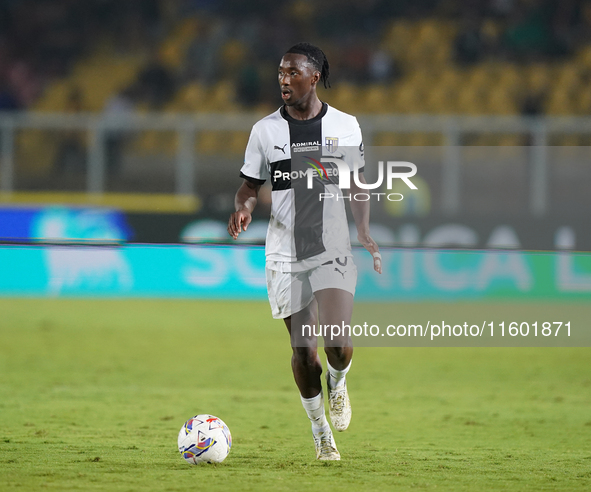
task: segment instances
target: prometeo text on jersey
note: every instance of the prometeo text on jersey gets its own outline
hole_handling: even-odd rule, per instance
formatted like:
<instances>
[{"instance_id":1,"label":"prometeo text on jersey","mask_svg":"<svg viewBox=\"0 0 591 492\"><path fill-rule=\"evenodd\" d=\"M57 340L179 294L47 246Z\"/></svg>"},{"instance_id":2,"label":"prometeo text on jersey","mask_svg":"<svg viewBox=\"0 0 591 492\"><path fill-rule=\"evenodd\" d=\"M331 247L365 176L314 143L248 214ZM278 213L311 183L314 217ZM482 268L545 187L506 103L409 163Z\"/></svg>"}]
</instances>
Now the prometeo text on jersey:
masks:
<instances>
[{"instance_id":1,"label":"prometeo text on jersey","mask_svg":"<svg viewBox=\"0 0 591 492\"><path fill-rule=\"evenodd\" d=\"M415 190L418 188L411 182L410 178L416 174L417 168L414 163L403 161L387 161L384 165L384 161L378 161L378 180L374 183L364 183L359 180L359 168L355 165L352 172L346 162L341 159L333 157L321 157L320 162L308 157L308 163L311 167L305 170L293 171L287 171L275 170L273 174L273 180L294 180L303 178L307 178L307 189L313 189L313 179L318 177L321 179L338 176L339 180L338 185L340 189L349 189L351 186L350 178L352 173L355 184L361 189L367 190L376 189L380 187L384 181L384 167L386 167L386 175L387 189L392 189L394 179L401 179L411 189ZM322 164L331 164L337 167L325 166ZM400 171L401 168L407 171Z\"/></svg>"}]
</instances>

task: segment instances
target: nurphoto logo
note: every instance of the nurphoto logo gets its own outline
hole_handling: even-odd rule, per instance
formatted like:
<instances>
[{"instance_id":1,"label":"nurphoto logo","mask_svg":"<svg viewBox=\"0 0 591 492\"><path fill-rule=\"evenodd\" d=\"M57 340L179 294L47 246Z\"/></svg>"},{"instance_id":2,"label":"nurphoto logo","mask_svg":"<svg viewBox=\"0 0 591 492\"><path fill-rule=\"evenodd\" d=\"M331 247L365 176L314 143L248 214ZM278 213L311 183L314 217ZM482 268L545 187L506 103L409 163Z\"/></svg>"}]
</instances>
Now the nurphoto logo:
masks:
<instances>
[{"instance_id":1,"label":"nurphoto logo","mask_svg":"<svg viewBox=\"0 0 591 492\"><path fill-rule=\"evenodd\" d=\"M416 174L417 168L414 163L403 161L378 161L378 177L376 183L364 183L359 180L359 166L356 162L352 174L348 164L340 158L330 157L322 157L321 162L334 164L337 168L338 175L339 181L338 185L341 190L351 189L351 174L355 183L360 189L367 190L373 190L379 188L384 183L384 166L386 169L386 182L388 190L392 190L394 179L401 179L410 189L417 190L417 188L410 179ZM374 195L379 202L382 196L389 201L401 201L404 196L400 193L358 193L346 195L347 194L329 193L325 192L319 194L319 200L329 199L344 200L367 201ZM307 183L307 188L312 190L313 184L313 179L316 175L317 170L311 168L306 171Z\"/></svg>"}]
</instances>

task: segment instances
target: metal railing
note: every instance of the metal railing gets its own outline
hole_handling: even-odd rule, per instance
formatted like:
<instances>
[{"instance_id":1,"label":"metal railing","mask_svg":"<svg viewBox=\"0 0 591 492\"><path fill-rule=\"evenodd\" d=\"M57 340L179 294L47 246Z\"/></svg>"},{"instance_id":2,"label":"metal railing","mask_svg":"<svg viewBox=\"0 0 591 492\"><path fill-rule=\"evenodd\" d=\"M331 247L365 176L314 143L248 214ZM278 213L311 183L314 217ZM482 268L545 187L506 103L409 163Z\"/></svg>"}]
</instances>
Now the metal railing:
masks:
<instances>
[{"instance_id":1,"label":"metal railing","mask_svg":"<svg viewBox=\"0 0 591 492\"><path fill-rule=\"evenodd\" d=\"M99 194L105 191L106 163L106 137L113 132L154 130L175 132L178 136L174 170L176 195L194 195L199 164L195 149L196 136L203 131L249 131L254 123L264 115L251 113L245 114L163 114L159 113L118 115L12 112L0 114L1 151L0 174L0 191L7 193L14 191L15 161L15 134L21 130L83 130L89 133L89 144L87 157L86 192ZM459 212L461 205L461 150L462 137L467 134L518 134L529 135L532 143L529 211L536 216L544 216L548 207L548 143L550 134L591 134L591 117L453 116L407 115L362 115L357 117L362 128L366 145L371 145L378 132L406 133L434 133L442 135L445 148L442 160L442 209L449 214Z\"/></svg>"}]
</instances>

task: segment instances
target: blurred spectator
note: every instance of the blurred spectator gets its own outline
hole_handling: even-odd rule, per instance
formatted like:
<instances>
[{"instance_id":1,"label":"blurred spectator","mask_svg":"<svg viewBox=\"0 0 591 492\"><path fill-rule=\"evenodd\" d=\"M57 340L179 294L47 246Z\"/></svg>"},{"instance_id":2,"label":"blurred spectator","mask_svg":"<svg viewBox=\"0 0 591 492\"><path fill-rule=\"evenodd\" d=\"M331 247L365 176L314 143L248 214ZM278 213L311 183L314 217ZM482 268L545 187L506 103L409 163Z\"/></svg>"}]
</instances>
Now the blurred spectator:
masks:
<instances>
[{"instance_id":1,"label":"blurred spectator","mask_svg":"<svg viewBox=\"0 0 591 492\"><path fill-rule=\"evenodd\" d=\"M37 13L41 21L39 27L43 41L36 48L36 64L41 72L51 77L59 77L64 76L68 73L75 58L82 54L84 50L84 8L80 3L56 2L45 4L38 4Z\"/></svg>"},{"instance_id":2,"label":"blurred spectator","mask_svg":"<svg viewBox=\"0 0 591 492\"><path fill-rule=\"evenodd\" d=\"M374 82L383 83L390 82L400 77L401 73L399 67L387 52L383 50L377 50L370 55L369 66L369 73L371 81Z\"/></svg>"},{"instance_id":3,"label":"blurred spectator","mask_svg":"<svg viewBox=\"0 0 591 492\"><path fill-rule=\"evenodd\" d=\"M514 12L516 0L490 0L489 7L489 11L492 16L500 18L507 18Z\"/></svg>"},{"instance_id":4,"label":"blurred spectator","mask_svg":"<svg viewBox=\"0 0 591 492\"><path fill-rule=\"evenodd\" d=\"M254 64L248 64L242 69L238 80L237 89L237 95L239 102L247 108L251 108L257 105L260 101L260 78L257 66Z\"/></svg>"},{"instance_id":5,"label":"blurred spectator","mask_svg":"<svg viewBox=\"0 0 591 492\"><path fill-rule=\"evenodd\" d=\"M462 29L454 40L453 47L454 60L459 64L463 66L471 65L480 62L484 56L487 44L481 28L480 24L476 18L471 17L464 21Z\"/></svg>"},{"instance_id":6,"label":"blurred spectator","mask_svg":"<svg viewBox=\"0 0 591 492\"><path fill-rule=\"evenodd\" d=\"M579 34L579 41L582 43L591 43L591 1L587 1L582 4L580 14L579 21L577 24L577 30Z\"/></svg>"},{"instance_id":7,"label":"blurred spectator","mask_svg":"<svg viewBox=\"0 0 591 492\"><path fill-rule=\"evenodd\" d=\"M252 55L248 55L244 62L242 67L239 73L236 90L237 90L237 97L240 104L251 108L259 103L261 99L261 78L257 64L255 59Z\"/></svg>"},{"instance_id":8,"label":"blurred spectator","mask_svg":"<svg viewBox=\"0 0 591 492\"><path fill-rule=\"evenodd\" d=\"M103 0L104 5L101 14L106 21L106 26L101 30L114 34L115 45L119 53L124 54L136 52L147 48L152 50L163 33L162 16L160 4L157 0L127 0L123 1L113 0Z\"/></svg>"},{"instance_id":9,"label":"blurred spectator","mask_svg":"<svg viewBox=\"0 0 591 492\"><path fill-rule=\"evenodd\" d=\"M504 34L504 47L509 57L521 61L528 61L534 58L539 59L553 52L553 36L550 24L550 4L546 2L541 3L535 2L528 4L521 4L516 10L515 14L511 17L509 25Z\"/></svg>"},{"instance_id":10,"label":"blurred spectator","mask_svg":"<svg viewBox=\"0 0 591 492\"><path fill-rule=\"evenodd\" d=\"M183 80L202 82L207 85L213 83L216 79L219 71L218 62L221 49L229 34L229 28L228 23L222 20L213 18L206 18L201 22L193 39L190 43L185 56Z\"/></svg>"},{"instance_id":11,"label":"blurred spectator","mask_svg":"<svg viewBox=\"0 0 591 492\"><path fill-rule=\"evenodd\" d=\"M544 112L545 92L541 91L540 92L530 93L526 94L521 103L520 111L522 116L529 117L534 117L542 115ZM523 137L523 145L528 147L534 145L535 137L530 133L526 133ZM533 163L533 158L528 161Z\"/></svg>"},{"instance_id":12,"label":"blurred spectator","mask_svg":"<svg viewBox=\"0 0 591 492\"><path fill-rule=\"evenodd\" d=\"M353 83L364 83L370 80L369 66L372 53L367 44L362 38L356 37L350 39L343 51L345 54L340 61L341 65L340 69L344 79Z\"/></svg>"},{"instance_id":13,"label":"blurred spectator","mask_svg":"<svg viewBox=\"0 0 591 492\"><path fill-rule=\"evenodd\" d=\"M550 54L559 56L568 54L574 51L579 40L577 39L578 33L577 29L580 24L582 16L582 6L580 1L576 0L564 0L557 3L556 9L552 18L552 29L554 40L554 52ZM582 4L585 5L591 5L590 1Z\"/></svg>"},{"instance_id":14,"label":"blurred spectator","mask_svg":"<svg viewBox=\"0 0 591 492\"><path fill-rule=\"evenodd\" d=\"M521 114L528 117L541 115L544 111L544 105L545 95L542 91L538 93L530 93L526 95L522 102L521 109Z\"/></svg>"},{"instance_id":15,"label":"blurred spectator","mask_svg":"<svg viewBox=\"0 0 591 492\"><path fill-rule=\"evenodd\" d=\"M267 71L274 70L284 50L299 41L307 40L323 47L328 53L336 78L357 84L390 82L399 76L398 64L380 46L394 20L404 18L411 24L426 18L443 20L442 11L456 18L467 17L452 45L453 58L461 65L474 65L493 53L486 25L494 24L499 36L500 53L516 61L542 60L571 53L584 42L591 42L591 2L582 0L400 0L327 0L323 2L308 0L254 0L245 3L239 0L183 0L176 2L157 0L95 0L84 2L73 0L0 0L0 76L9 81L2 86L6 105L11 106L6 90L21 107L29 107L52 78L66 76L80 58L100 47L101 51L123 54L144 55L148 52L155 53L170 40L185 58L176 73L154 56L138 77L139 98L153 110L161 109L174 95L177 80L198 82L209 85L228 75L237 86L241 100L250 106L268 97L263 88L255 88L257 79L267 80ZM246 65L226 55L226 48L233 42L255 57ZM199 27L193 40L187 40L181 28L178 34L175 30L189 16L196 17Z\"/></svg>"},{"instance_id":16,"label":"blurred spectator","mask_svg":"<svg viewBox=\"0 0 591 492\"><path fill-rule=\"evenodd\" d=\"M169 69L163 64L157 55L153 55L151 60L145 68L140 73L138 77L138 85L141 95L151 109L157 110L162 108L173 96L175 89L175 83L173 75Z\"/></svg>"},{"instance_id":17,"label":"blurred spectator","mask_svg":"<svg viewBox=\"0 0 591 492\"><path fill-rule=\"evenodd\" d=\"M123 127L106 133L106 154L107 170L109 175L114 175L118 174L121 168L121 162L124 149L129 139L129 135ZM137 86L131 86L116 94L107 101L104 110L104 114L108 119L117 121L120 117L130 115L135 111L137 96Z\"/></svg>"},{"instance_id":18,"label":"blurred spectator","mask_svg":"<svg viewBox=\"0 0 591 492\"><path fill-rule=\"evenodd\" d=\"M18 1L0 0L0 72L12 73L11 77L19 80L11 87L21 105L28 107L41 92L41 86L54 78L67 76L76 60L96 47L97 42L111 41L119 52L143 51L157 44L164 33L161 0L100 0L84 2L72 0L22 0ZM9 59L10 68L1 67Z\"/></svg>"},{"instance_id":19,"label":"blurred spectator","mask_svg":"<svg viewBox=\"0 0 591 492\"><path fill-rule=\"evenodd\" d=\"M54 170L59 174L63 174L67 172L79 172L85 170L86 160L86 133L78 130L68 130L63 132L63 136L59 145L54 165ZM76 114L84 110L83 96L79 87L73 87L69 92L64 109L66 113Z\"/></svg>"},{"instance_id":20,"label":"blurred spectator","mask_svg":"<svg viewBox=\"0 0 591 492\"><path fill-rule=\"evenodd\" d=\"M28 64L23 61L18 61L9 68L8 75L9 83L13 92L17 98L20 106L26 107L33 103L40 93L41 89L41 82Z\"/></svg>"},{"instance_id":21,"label":"blurred spectator","mask_svg":"<svg viewBox=\"0 0 591 492\"><path fill-rule=\"evenodd\" d=\"M150 44L157 40L163 34L162 15L160 2L157 0L136 0L134 6L139 15L145 36Z\"/></svg>"},{"instance_id":22,"label":"blurred spectator","mask_svg":"<svg viewBox=\"0 0 591 492\"><path fill-rule=\"evenodd\" d=\"M0 112L5 111L12 111L20 109L20 105L15 95L8 84L4 80L0 78Z\"/></svg>"}]
</instances>

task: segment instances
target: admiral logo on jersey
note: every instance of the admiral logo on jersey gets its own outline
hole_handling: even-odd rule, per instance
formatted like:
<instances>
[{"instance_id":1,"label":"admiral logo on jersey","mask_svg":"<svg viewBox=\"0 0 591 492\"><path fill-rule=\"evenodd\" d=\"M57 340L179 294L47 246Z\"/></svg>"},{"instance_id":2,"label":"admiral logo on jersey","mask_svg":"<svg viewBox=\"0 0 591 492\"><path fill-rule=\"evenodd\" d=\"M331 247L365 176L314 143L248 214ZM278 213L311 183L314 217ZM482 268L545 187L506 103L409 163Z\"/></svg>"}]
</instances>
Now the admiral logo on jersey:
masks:
<instances>
[{"instance_id":1,"label":"admiral logo on jersey","mask_svg":"<svg viewBox=\"0 0 591 492\"><path fill-rule=\"evenodd\" d=\"M291 148L292 146L291 152L314 152L320 150L320 141L311 141L309 142L296 142L292 143Z\"/></svg>"}]
</instances>

